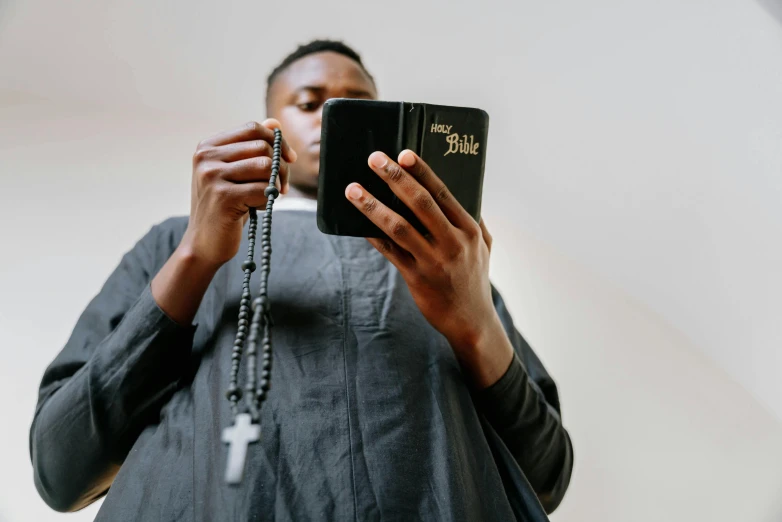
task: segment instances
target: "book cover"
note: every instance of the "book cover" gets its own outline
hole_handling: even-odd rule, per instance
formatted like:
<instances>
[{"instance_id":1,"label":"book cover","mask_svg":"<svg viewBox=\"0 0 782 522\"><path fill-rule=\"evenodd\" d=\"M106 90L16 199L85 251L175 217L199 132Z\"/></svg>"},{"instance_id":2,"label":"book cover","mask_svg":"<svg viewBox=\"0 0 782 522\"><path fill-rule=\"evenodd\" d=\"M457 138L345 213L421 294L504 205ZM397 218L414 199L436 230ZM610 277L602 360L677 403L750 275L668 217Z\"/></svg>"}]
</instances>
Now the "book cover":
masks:
<instances>
[{"instance_id":1,"label":"book cover","mask_svg":"<svg viewBox=\"0 0 782 522\"><path fill-rule=\"evenodd\" d=\"M403 149L410 149L417 153L446 185L454 196L476 221L480 219L481 201L488 129L488 114L480 109L416 103L347 99L330 99L323 107L317 219L320 230L329 234L365 237L383 237L383 233L345 198L344 191L350 182L358 182L377 198L409 221L420 231L425 231L417 218L396 196L382 179L370 169L367 163L368 155L379 149L394 160Z\"/></svg>"}]
</instances>

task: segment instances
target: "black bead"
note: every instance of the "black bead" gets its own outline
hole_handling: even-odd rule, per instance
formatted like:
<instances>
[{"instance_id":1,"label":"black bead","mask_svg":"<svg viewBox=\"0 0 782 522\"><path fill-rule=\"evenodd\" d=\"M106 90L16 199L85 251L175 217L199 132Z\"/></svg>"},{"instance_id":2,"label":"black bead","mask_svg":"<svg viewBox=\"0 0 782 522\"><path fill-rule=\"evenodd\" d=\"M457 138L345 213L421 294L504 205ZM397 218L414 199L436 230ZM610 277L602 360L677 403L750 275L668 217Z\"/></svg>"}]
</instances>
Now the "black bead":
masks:
<instances>
[{"instance_id":1,"label":"black bead","mask_svg":"<svg viewBox=\"0 0 782 522\"><path fill-rule=\"evenodd\" d=\"M237 387L234 383L231 383L226 393L226 397L230 400L239 400L244 395L241 389Z\"/></svg>"},{"instance_id":2,"label":"black bead","mask_svg":"<svg viewBox=\"0 0 782 522\"><path fill-rule=\"evenodd\" d=\"M256 269L256 265L255 261L247 260L242 263L242 270L245 271L249 269L251 271L249 272L254 272Z\"/></svg>"},{"instance_id":3,"label":"black bead","mask_svg":"<svg viewBox=\"0 0 782 522\"><path fill-rule=\"evenodd\" d=\"M265 190L264 193L266 197L271 197L271 196L275 197L279 196L279 191L277 187L273 185L269 185Z\"/></svg>"},{"instance_id":4,"label":"black bead","mask_svg":"<svg viewBox=\"0 0 782 522\"><path fill-rule=\"evenodd\" d=\"M259 384L259 388L266 391L269 389L269 380L267 379L261 379Z\"/></svg>"},{"instance_id":5,"label":"black bead","mask_svg":"<svg viewBox=\"0 0 782 522\"><path fill-rule=\"evenodd\" d=\"M270 377L270 372L267 370L263 370L261 373L261 380L264 381L268 381Z\"/></svg>"}]
</instances>

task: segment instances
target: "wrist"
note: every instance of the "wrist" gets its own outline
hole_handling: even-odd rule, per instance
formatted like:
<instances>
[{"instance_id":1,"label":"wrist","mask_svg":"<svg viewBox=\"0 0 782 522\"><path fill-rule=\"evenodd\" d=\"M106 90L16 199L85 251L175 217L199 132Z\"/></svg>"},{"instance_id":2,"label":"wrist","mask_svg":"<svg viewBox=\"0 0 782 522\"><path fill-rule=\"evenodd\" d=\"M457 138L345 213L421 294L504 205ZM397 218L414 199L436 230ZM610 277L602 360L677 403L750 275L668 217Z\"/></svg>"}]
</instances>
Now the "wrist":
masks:
<instances>
[{"instance_id":1,"label":"wrist","mask_svg":"<svg viewBox=\"0 0 782 522\"><path fill-rule=\"evenodd\" d=\"M180 265L185 271L192 273L195 277L199 274L214 275L223 263L214 261L207 258L200 253L191 237L186 233L182 240L172 255L176 263Z\"/></svg>"},{"instance_id":2,"label":"wrist","mask_svg":"<svg viewBox=\"0 0 782 522\"><path fill-rule=\"evenodd\" d=\"M202 253L204 249L198 247L199 243L196 232L188 228L179 244L175 250L173 257L175 257L177 262L181 264L194 274L201 273L213 275L225 262L212 259Z\"/></svg>"},{"instance_id":3,"label":"wrist","mask_svg":"<svg viewBox=\"0 0 782 522\"><path fill-rule=\"evenodd\" d=\"M499 380L511 364L514 354L513 346L495 310L490 318L482 322L476 322L477 328L463 331L449 341L460 364L467 373L474 386L479 389L487 388Z\"/></svg>"},{"instance_id":4,"label":"wrist","mask_svg":"<svg viewBox=\"0 0 782 522\"><path fill-rule=\"evenodd\" d=\"M180 325L187 325L191 323L200 305L201 300L220 265L206 261L199 257L189 245L183 240L151 282L151 289L153 297L163 312Z\"/></svg>"},{"instance_id":5,"label":"wrist","mask_svg":"<svg viewBox=\"0 0 782 522\"><path fill-rule=\"evenodd\" d=\"M472 321L463 327L451 334L446 336L453 349L459 353L464 353L466 357L468 354L477 352L484 349L488 346L494 344L497 338L505 335L504 329L498 316L493 308L491 312L485 318Z\"/></svg>"}]
</instances>

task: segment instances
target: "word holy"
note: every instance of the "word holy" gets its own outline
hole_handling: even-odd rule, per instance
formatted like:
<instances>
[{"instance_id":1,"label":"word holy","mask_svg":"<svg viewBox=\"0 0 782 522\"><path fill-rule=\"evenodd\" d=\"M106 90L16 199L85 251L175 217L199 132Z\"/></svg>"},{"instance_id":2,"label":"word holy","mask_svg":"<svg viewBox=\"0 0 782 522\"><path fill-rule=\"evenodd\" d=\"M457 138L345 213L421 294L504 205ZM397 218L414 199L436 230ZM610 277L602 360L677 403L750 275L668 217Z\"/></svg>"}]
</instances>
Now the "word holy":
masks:
<instances>
[{"instance_id":1,"label":"word holy","mask_svg":"<svg viewBox=\"0 0 782 522\"><path fill-rule=\"evenodd\" d=\"M446 134L450 133L452 126L453 125L433 124L432 123L430 132L435 133L442 133Z\"/></svg>"}]
</instances>

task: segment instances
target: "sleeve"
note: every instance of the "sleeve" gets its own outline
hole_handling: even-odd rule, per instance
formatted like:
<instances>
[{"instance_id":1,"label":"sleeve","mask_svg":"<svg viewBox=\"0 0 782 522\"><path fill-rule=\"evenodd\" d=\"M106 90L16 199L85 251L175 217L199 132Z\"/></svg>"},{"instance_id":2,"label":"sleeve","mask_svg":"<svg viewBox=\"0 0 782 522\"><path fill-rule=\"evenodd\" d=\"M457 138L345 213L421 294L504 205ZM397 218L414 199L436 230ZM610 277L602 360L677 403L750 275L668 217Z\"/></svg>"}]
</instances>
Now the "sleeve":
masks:
<instances>
[{"instance_id":1,"label":"sleeve","mask_svg":"<svg viewBox=\"0 0 782 522\"><path fill-rule=\"evenodd\" d=\"M517 330L501 296L493 286L492 290L495 307L514 348L515 355L506 373L492 386L475 392L476 404L503 441L534 489L547 513L553 512L560 503L569 485L573 466L573 449L569 434L562 424L560 403L556 385L530 346Z\"/></svg>"},{"instance_id":2,"label":"sleeve","mask_svg":"<svg viewBox=\"0 0 782 522\"><path fill-rule=\"evenodd\" d=\"M151 293L150 281L173 251L170 229L157 224L127 253L79 318L66 345L44 372L30 432L30 451L36 488L43 499L53 509L64 512L81 509L105 494L121 464L141 431L159 415L160 408L186 369L189 360L195 325L179 326L159 308Z\"/></svg>"}]
</instances>

